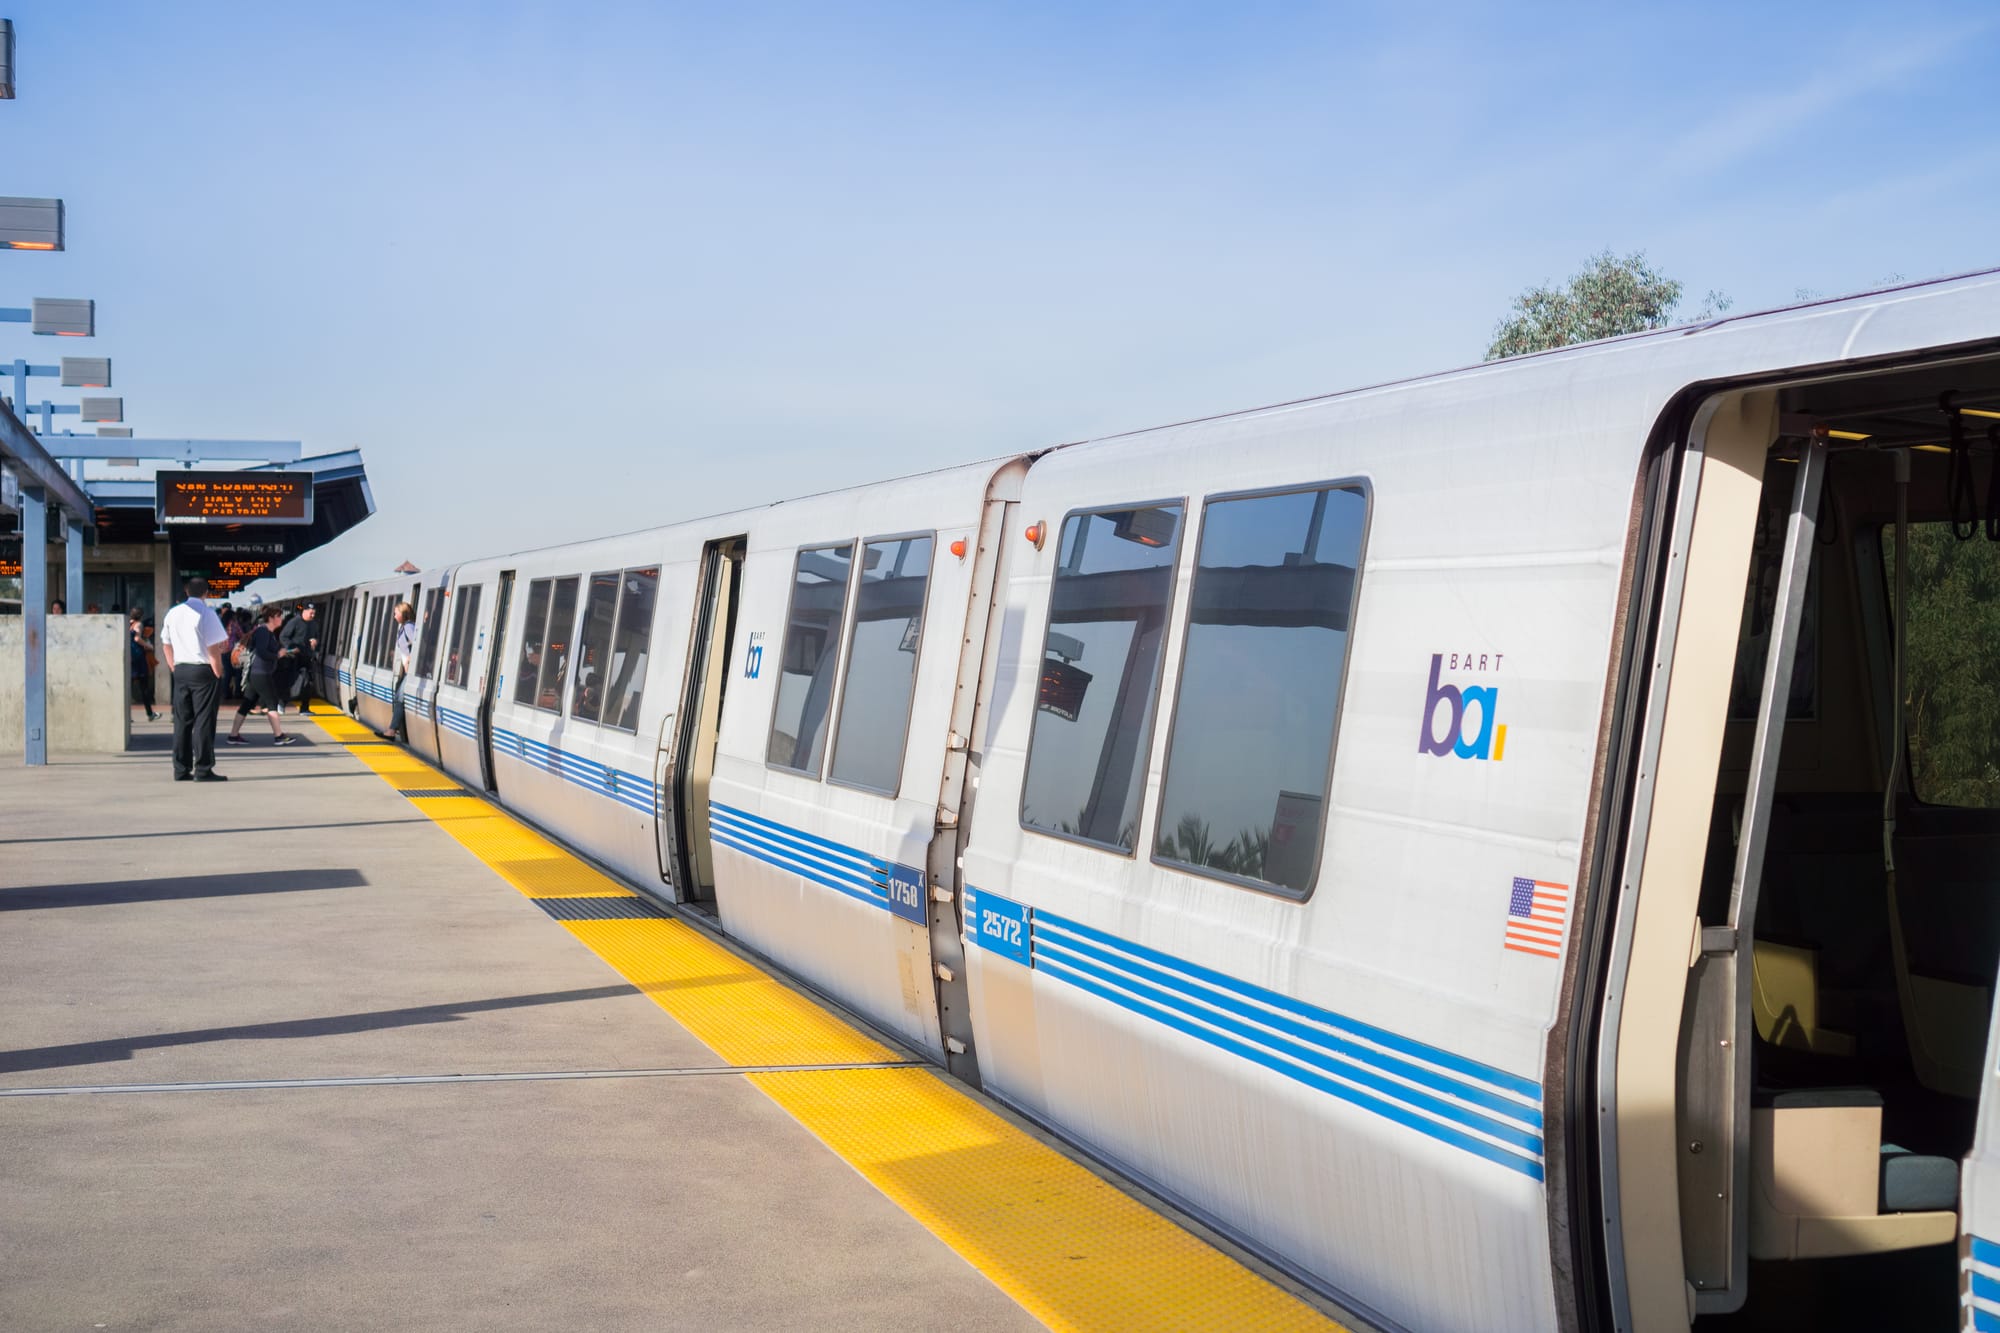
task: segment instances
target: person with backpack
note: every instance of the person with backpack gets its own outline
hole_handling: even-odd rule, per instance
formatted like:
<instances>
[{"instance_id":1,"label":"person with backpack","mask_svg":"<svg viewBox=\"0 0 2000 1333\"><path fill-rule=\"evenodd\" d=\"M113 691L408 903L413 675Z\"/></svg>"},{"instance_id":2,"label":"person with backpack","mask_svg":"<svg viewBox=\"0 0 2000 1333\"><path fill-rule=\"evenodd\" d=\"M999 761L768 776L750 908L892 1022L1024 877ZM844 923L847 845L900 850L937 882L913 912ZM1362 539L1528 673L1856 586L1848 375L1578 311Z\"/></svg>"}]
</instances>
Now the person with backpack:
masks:
<instances>
[{"instance_id":1,"label":"person with backpack","mask_svg":"<svg viewBox=\"0 0 2000 1333\"><path fill-rule=\"evenodd\" d=\"M282 609L274 606L263 609L263 622L238 644L237 652L243 659L245 690L226 743L232 745L247 744L240 734L245 720L254 707L261 705L272 730L274 746L296 744L297 737L284 732L280 718L282 710L275 681L281 652L277 631L283 616Z\"/></svg>"}]
</instances>

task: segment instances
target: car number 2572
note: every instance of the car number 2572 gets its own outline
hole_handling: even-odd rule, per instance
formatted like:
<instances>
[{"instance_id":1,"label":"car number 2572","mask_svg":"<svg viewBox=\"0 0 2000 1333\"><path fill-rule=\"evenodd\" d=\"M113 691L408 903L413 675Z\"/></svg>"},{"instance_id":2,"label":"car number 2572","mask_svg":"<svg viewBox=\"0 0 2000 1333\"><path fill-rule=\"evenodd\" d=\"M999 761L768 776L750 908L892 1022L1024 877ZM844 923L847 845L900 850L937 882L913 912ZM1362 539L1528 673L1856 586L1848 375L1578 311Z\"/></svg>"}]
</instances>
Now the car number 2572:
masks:
<instances>
[{"instance_id":1,"label":"car number 2572","mask_svg":"<svg viewBox=\"0 0 2000 1333\"><path fill-rule=\"evenodd\" d=\"M1018 918L1008 917L992 911L983 911L981 930L983 935L991 936L1005 944L1018 948L1023 944L1022 933L1023 922Z\"/></svg>"}]
</instances>

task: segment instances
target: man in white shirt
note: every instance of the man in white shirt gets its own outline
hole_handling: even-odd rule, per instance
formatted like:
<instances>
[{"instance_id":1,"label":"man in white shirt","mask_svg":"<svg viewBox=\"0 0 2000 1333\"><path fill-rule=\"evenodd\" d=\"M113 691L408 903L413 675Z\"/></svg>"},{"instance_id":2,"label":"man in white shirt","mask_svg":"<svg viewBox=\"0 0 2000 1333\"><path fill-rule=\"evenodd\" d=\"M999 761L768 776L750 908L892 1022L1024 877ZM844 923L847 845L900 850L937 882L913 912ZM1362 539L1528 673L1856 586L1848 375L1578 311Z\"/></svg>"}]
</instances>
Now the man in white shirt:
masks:
<instances>
[{"instance_id":1,"label":"man in white shirt","mask_svg":"<svg viewBox=\"0 0 2000 1333\"><path fill-rule=\"evenodd\" d=\"M205 602L208 588L205 578L190 578L185 587L187 600L168 611L160 625L159 641L164 658L172 673L172 705L174 724L174 780L225 781L226 777L214 771L215 736L223 676L228 668L223 654L229 638L217 614Z\"/></svg>"}]
</instances>

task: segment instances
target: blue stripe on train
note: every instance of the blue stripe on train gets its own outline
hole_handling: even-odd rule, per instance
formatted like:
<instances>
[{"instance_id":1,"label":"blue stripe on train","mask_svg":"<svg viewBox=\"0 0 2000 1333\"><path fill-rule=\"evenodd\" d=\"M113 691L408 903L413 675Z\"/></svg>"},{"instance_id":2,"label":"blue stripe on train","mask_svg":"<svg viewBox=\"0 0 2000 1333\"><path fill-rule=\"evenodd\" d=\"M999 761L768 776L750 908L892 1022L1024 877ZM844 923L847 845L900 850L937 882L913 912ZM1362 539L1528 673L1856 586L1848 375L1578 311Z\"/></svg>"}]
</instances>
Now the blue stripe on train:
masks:
<instances>
[{"instance_id":1,"label":"blue stripe on train","mask_svg":"<svg viewBox=\"0 0 2000 1333\"><path fill-rule=\"evenodd\" d=\"M650 780L559 749L502 728L495 728L493 738L494 752L511 756L530 766L555 775L594 794L610 799L641 813L656 814L655 794ZM476 737L475 727L460 734ZM469 725L472 720L457 713Z\"/></svg>"},{"instance_id":2,"label":"blue stripe on train","mask_svg":"<svg viewBox=\"0 0 2000 1333\"><path fill-rule=\"evenodd\" d=\"M1056 915L967 889L967 941L1017 962L1134 1013L1406 1127L1537 1180L1543 1179L1540 1086L1534 1081L1133 943ZM1026 950L1004 936L990 942L983 937L982 901L1000 924L1026 922Z\"/></svg>"},{"instance_id":3,"label":"blue stripe on train","mask_svg":"<svg viewBox=\"0 0 2000 1333\"><path fill-rule=\"evenodd\" d=\"M888 862L862 851L720 803L710 802L711 836L721 844L846 896L887 909Z\"/></svg>"}]
</instances>

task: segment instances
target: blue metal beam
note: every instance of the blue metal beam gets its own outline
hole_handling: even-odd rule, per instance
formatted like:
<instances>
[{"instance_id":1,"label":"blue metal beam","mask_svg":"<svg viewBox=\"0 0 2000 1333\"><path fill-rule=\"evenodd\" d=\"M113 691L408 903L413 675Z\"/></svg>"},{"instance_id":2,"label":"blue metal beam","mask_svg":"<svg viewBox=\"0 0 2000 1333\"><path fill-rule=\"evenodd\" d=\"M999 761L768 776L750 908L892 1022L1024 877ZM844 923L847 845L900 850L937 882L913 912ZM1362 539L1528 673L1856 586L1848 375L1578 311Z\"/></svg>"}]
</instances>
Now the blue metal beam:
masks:
<instances>
[{"instance_id":1,"label":"blue metal beam","mask_svg":"<svg viewBox=\"0 0 2000 1333\"><path fill-rule=\"evenodd\" d=\"M14 462L24 488L31 485L43 488L51 502L70 514L74 521L87 525L94 523L93 508L90 500L81 487L55 460L11 410L0 408L0 457Z\"/></svg>"},{"instance_id":2,"label":"blue metal beam","mask_svg":"<svg viewBox=\"0 0 2000 1333\"><path fill-rule=\"evenodd\" d=\"M70 459L136 458L149 461L170 460L187 463L226 460L252 460L265 463L296 463L304 454L301 442L292 441L127 438L84 436L51 436L41 441L52 457Z\"/></svg>"},{"instance_id":3,"label":"blue metal beam","mask_svg":"<svg viewBox=\"0 0 2000 1333\"><path fill-rule=\"evenodd\" d=\"M24 706L24 763L29 766L47 765L46 723L46 642L48 599L46 568L46 502L42 488L23 485L21 490L22 608L25 655Z\"/></svg>"}]
</instances>

